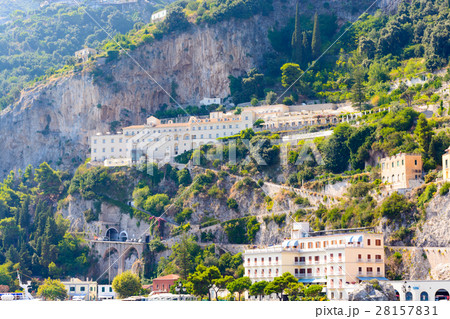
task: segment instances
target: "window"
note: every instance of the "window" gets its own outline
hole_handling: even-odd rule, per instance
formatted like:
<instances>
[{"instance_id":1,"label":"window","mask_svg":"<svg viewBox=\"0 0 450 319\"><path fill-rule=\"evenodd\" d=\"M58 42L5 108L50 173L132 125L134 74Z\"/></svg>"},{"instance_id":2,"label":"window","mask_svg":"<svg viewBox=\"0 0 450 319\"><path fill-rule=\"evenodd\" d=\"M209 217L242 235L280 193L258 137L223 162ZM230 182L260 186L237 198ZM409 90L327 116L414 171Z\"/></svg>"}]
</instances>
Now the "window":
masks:
<instances>
[{"instance_id":1,"label":"window","mask_svg":"<svg viewBox=\"0 0 450 319\"><path fill-rule=\"evenodd\" d=\"M300 245L300 249L304 249L305 247L305 243L301 243Z\"/></svg>"},{"instance_id":2,"label":"window","mask_svg":"<svg viewBox=\"0 0 450 319\"><path fill-rule=\"evenodd\" d=\"M261 264L264 265L264 258L261 258Z\"/></svg>"},{"instance_id":3,"label":"window","mask_svg":"<svg viewBox=\"0 0 450 319\"><path fill-rule=\"evenodd\" d=\"M328 246L328 242L326 241L324 241L323 244L323 248L326 248Z\"/></svg>"},{"instance_id":4,"label":"window","mask_svg":"<svg viewBox=\"0 0 450 319\"><path fill-rule=\"evenodd\" d=\"M330 254L330 260L333 261L333 254Z\"/></svg>"},{"instance_id":5,"label":"window","mask_svg":"<svg viewBox=\"0 0 450 319\"><path fill-rule=\"evenodd\" d=\"M382 169L386 168L385 167L385 163L382 163Z\"/></svg>"},{"instance_id":6,"label":"window","mask_svg":"<svg viewBox=\"0 0 450 319\"><path fill-rule=\"evenodd\" d=\"M247 272L248 276L250 276L250 272L249 268Z\"/></svg>"},{"instance_id":7,"label":"window","mask_svg":"<svg viewBox=\"0 0 450 319\"><path fill-rule=\"evenodd\" d=\"M358 254L358 261L361 261L362 257L362 255L360 254Z\"/></svg>"},{"instance_id":8,"label":"window","mask_svg":"<svg viewBox=\"0 0 450 319\"><path fill-rule=\"evenodd\" d=\"M299 273L299 269L295 268L294 273L297 274Z\"/></svg>"},{"instance_id":9,"label":"window","mask_svg":"<svg viewBox=\"0 0 450 319\"><path fill-rule=\"evenodd\" d=\"M70 292L74 292L75 291L75 287L70 287Z\"/></svg>"},{"instance_id":10,"label":"window","mask_svg":"<svg viewBox=\"0 0 450 319\"><path fill-rule=\"evenodd\" d=\"M399 161L397 161L397 168L399 165Z\"/></svg>"},{"instance_id":11,"label":"window","mask_svg":"<svg viewBox=\"0 0 450 319\"><path fill-rule=\"evenodd\" d=\"M402 166L404 166L404 160L402 158Z\"/></svg>"},{"instance_id":12,"label":"window","mask_svg":"<svg viewBox=\"0 0 450 319\"><path fill-rule=\"evenodd\" d=\"M305 263L305 257L300 257L299 261L300 259L300 263Z\"/></svg>"},{"instance_id":13,"label":"window","mask_svg":"<svg viewBox=\"0 0 450 319\"><path fill-rule=\"evenodd\" d=\"M313 248L313 243L312 242L308 242L308 248Z\"/></svg>"},{"instance_id":14,"label":"window","mask_svg":"<svg viewBox=\"0 0 450 319\"><path fill-rule=\"evenodd\" d=\"M366 268L367 274L371 274L373 271L372 267L368 267Z\"/></svg>"},{"instance_id":15,"label":"window","mask_svg":"<svg viewBox=\"0 0 450 319\"><path fill-rule=\"evenodd\" d=\"M110 287L109 290L109 292L113 292L112 287Z\"/></svg>"},{"instance_id":16,"label":"window","mask_svg":"<svg viewBox=\"0 0 450 319\"><path fill-rule=\"evenodd\" d=\"M102 152L105 153L105 148L104 149L103 147Z\"/></svg>"},{"instance_id":17,"label":"window","mask_svg":"<svg viewBox=\"0 0 450 319\"><path fill-rule=\"evenodd\" d=\"M319 256L315 256L314 259L317 264L320 260L320 257Z\"/></svg>"},{"instance_id":18,"label":"window","mask_svg":"<svg viewBox=\"0 0 450 319\"><path fill-rule=\"evenodd\" d=\"M415 160L415 165L417 165L417 160Z\"/></svg>"},{"instance_id":19,"label":"window","mask_svg":"<svg viewBox=\"0 0 450 319\"><path fill-rule=\"evenodd\" d=\"M320 242L316 242L316 248L320 248L321 246Z\"/></svg>"},{"instance_id":20,"label":"window","mask_svg":"<svg viewBox=\"0 0 450 319\"><path fill-rule=\"evenodd\" d=\"M254 258L254 262L256 266L257 263L257 258Z\"/></svg>"},{"instance_id":21,"label":"window","mask_svg":"<svg viewBox=\"0 0 450 319\"><path fill-rule=\"evenodd\" d=\"M250 258L248 258L247 261L248 264L250 264Z\"/></svg>"},{"instance_id":22,"label":"window","mask_svg":"<svg viewBox=\"0 0 450 319\"><path fill-rule=\"evenodd\" d=\"M85 291L85 287L83 285L81 288L80 286L80 291L84 292Z\"/></svg>"},{"instance_id":23,"label":"window","mask_svg":"<svg viewBox=\"0 0 450 319\"><path fill-rule=\"evenodd\" d=\"M114 139L111 139L111 143L114 143Z\"/></svg>"},{"instance_id":24,"label":"window","mask_svg":"<svg viewBox=\"0 0 450 319\"><path fill-rule=\"evenodd\" d=\"M111 152L114 152L114 148L111 148Z\"/></svg>"},{"instance_id":25,"label":"window","mask_svg":"<svg viewBox=\"0 0 450 319\"><path fill-rule=\"evenodd\" d=\"M362 267L358 267L358 273L361 274L362 272Z\"/></svg>"},{"instance_id":26,"label":"window","mask_svg":"<svg viewBox=\"0 0 450 319\"><path fill-rule=\"evenodd\" d=\"M103 144L107 143L106 142L106 139L103 139Z\"/></svg>"},{"instance_id":27,"label":"window","mask_svg":"<svg viewBox=\"0 0 450 319\"><path fill-rule=\"evenodd\" d=\"M308 268L307 270L307 274L312 274L312 268Z\"/></svg>"},{"instance_id":28,"label":"window","mask_svg":"<svg viewBox=\"0 0 450 319\"><path fill-rule=\"evenodd\" d=\"M105 292L105 287L102 287L102 292Z\"/></svg>"},{"instance_id":29,"label":"window","mask_svg":"<svg viewBox=\"0 0 450 319\"><path fill-rule=\"evenodd\" d=\"M368 254L367 257L368 260L371 260L371 254Z\"/></svg>"},{"instance_id":30,"label":"window","mask_svg":"<svg viewBox=\"0 0 450 319\"><path fill-rule=\"evenodd\" d=\"M268 259L269 265L271 263L271 259L273 258L269 257Z\"/></svg>"},{"instance_id":31,"label":"window","mask_svg":"<svg viewBox=\"0 0 450 319\"><path fill-rule=\"evenodd\" d=\"M96 149L92 150L94 151L95 154L97 150Z\"/></svg>"},{"instance_id":32,"label":"window","mask_svg":"<svg viewBox=\"0 0 450 319\"><path fill-rule=\"evenodd\" d=\"M294 259L295 263L298 263L299 261L299 257L295 257Z\"/></svg>"},{"instance_id":33,"label":"window","mask_svg":"<svg viewBox=\"0 0 450 319\"><path fill-rule=\"evenodd\" d=\"M94 144L97 144L97 140L95 138L94 140Z\"/></svg>"},{"instance_id":34,"label":"window","mask_svg":"<svg viewBox=\"0 0 450 319\"><path fill-rule=\"evenodd\" d=\"M377 273L378 275L381 274L381 268L379 267L377 267Z\"/></svg>"},{"instance_id":35,"label":"window","mask_svg":"<svg viewBox=\"0 0 450 319\"><path fill-rule=\"evenodd\" d=\"M381 241L382 240L378 239L375 241L375 245L377 246L381 246Z\"/></svg>"},{"instance_id":36,"label":"window","mask_svg":"<svg viewBox=\"0 0 450 319\"><path fill-rule=\"evenodd\" d=\"M342 258L342 253L339 253L338 255L338 259L341 260Z\"/></svg>"},{"instance_id":37,"label":"window","mask_svg":"<svg viewBox=\"0 0 450 319\"><path fill-rule=\"evenodd\" d=\"M370 246L371 244L371 239L367 239L367 245Z\"/></svg>"},{"instance_id":38,"label":"window","mask_svg":"<svg viewBox=\"0 0 450 319\"><path fill-rule=\"evenodd\" d=\"M382 260L381 259L381 255L375 255L375 259L378 261Z\"/></svg>"}]
</instances>

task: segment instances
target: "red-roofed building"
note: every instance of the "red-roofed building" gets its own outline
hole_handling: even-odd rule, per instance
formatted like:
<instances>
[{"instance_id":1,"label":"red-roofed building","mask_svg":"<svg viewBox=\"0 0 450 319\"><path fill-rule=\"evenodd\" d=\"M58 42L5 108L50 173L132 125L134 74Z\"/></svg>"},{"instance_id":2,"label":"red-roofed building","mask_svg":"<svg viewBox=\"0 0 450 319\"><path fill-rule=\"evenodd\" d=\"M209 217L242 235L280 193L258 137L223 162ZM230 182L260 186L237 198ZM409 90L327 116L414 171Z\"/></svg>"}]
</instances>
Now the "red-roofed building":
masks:
<instances>
[{"instance_id":1,"label":"red-roofed building","mask_svg":"<svg viewBox=\"0 0 450 319\"><path fill-rule=\"evenodd\" d=\"M180 277L181 276L175 274L171 274L166 276L156 278L153 280L153 284L152 288L153 294L168 293L170 292L170 288Z\"/></svg>"}]
</instances>

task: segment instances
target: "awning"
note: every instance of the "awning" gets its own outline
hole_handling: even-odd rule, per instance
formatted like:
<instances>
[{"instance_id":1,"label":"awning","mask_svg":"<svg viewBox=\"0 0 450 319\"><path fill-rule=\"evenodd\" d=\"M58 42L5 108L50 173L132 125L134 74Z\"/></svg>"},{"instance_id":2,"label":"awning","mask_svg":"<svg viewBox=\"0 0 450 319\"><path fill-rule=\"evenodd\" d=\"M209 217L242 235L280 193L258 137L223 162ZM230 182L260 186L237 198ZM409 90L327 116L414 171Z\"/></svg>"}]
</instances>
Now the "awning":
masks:
<instances>
[{"instance_id":1,"label":"awning","mask_svg":"<svg viewBox=\"0 0 450 319\"><path fill-rule=\"evenodd\" d=\"M326 283L327 280L325 279L313 279L310 278L306 279L299 279L298 282L305 283Z\"/></svg>"},{"instance_id":2,"label":"awning","mask_svg":"<svg viewBox=\"0 0 450 319\"><path fill-rule=\"evenodd\" d=\"M363 238L361 234L356 240L356 242L363 242Z\"/></svg>"},{"instance_id":3,"label":"awning","mask_svg":"<svg viewBox=\"0 0 450 319\"><path fill-rule=\"evenodd\" d=\"M381 281L388 281L388 279L384 277L357 277L359 280L364 281L369 281L375 279Z\"/></svg>"},{"instance_id":4,"label":"awning","mask_svg":"<svg viewBox=\"0 0 450 319\"><path fill-rule=\"evenodd\" d=\"M346 239L347 243L352 243L354 238L354 236L350 236L352 237L347 237Z\"/></svg>"},{"instance_id":5,"label":"awning","mask_svg":"<svg viewBox=\"0 0 450 319\"><path fill-rule=\"evenodd\" d=\"M284 241L282 244L282 248L288 248L298 246L299 244L297 240L293 240L289 241Z\"/></svg>"}]
</instances>

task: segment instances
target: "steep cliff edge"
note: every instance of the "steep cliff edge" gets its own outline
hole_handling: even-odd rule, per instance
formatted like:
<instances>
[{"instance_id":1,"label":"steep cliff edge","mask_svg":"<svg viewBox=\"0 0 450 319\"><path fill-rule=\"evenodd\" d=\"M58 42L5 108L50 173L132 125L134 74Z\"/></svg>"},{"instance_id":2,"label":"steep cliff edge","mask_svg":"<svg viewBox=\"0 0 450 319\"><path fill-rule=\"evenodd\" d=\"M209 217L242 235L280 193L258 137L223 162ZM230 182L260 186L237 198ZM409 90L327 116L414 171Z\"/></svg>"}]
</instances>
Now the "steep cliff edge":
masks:
<instances>
[{"instance_id":1,"label":"steep cliff edge","mask_svg":"<svg viewBox=\"0 0 450 319\"><path fill-rule=\"evenodd\" d=\"M177 100L181 103L195 103L204 97L213 96L225 97L229 94L228 79L229 74L237 75L263 63L263 54L271 49L267 34L268 29L277 24L284 25L289 19L285 12L292 12L295 0L274 1L274 11L268 16L255 16L246 20L232 20L209 26L195 26L183 33L166 36L160 41L140 47L117 61L102 66L99 73L103 75L96 82L90 71L81 72L58 78L24 92L18 102L0 114L0 178L12 169L24 168L28 164L36 165L44 161L52 162L60 168L69 169L82 161L88 156L89 144L89 136L97 132L109 130L109 123L119 120L124 124L141 123L148 114L158 109L160 105L169 102L169 98L160 87L169 92L173 83L177 84ZM348 19L353 17L344 9L346 4L340 1L328 1L341 19ZM397 3L392 0L382 2L383 5ZM315 11L314 7L302 8L306 11ZM323 10L323 6L320 0L316 7Z\"/></svg>"}]
</instances>

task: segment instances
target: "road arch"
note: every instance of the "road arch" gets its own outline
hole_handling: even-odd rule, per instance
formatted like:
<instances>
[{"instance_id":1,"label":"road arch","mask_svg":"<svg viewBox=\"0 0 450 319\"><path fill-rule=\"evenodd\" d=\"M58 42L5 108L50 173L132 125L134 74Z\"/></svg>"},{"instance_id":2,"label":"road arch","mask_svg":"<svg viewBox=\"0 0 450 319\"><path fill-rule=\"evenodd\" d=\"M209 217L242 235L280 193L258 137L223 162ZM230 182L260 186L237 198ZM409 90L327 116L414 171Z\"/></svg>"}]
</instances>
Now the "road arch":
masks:
<instances>
[{"instance_id":1,"label":"road arch","mask_svg":"<svg viewBox=\"0 0 450 319\"><path fill-rule=\"evenodd\" d=\"M413 300L413 296L411 292L406 292L405 296L405 300L407 301L411 301Z\"/></svg>"},{"instance_id":2,"label":"road arch","mask_svg":"<svg viewBox=\"0 0 450 319\"><path fill-rule=\"evenodd\" d=\"M121 231L119 235L119 241L124 242L126 242L128 239L128 235L126 231Z\"/></svg>"},{"instance_id":3,"label":"road arch","mask_svg":"<svg viewBox=\"0 0 450 319\"><path fill-rule=\"evenodd\" d=\"M440 289L436 291L435 296L435 301L444 300L444 299L449 300L449 296L450 296L449 292L445 289Z\"/></svg>"},{"instance_id":4,"label":"road arch","mask_svg":"<svg viewBox=\"0 0 450 319\"><path fill-rule=\"evenodd\" d=\"M111 241L118 241L119 239L119 233L117 229L115 228L109 228L106 233L106 237Z\"/></svg>"}]
</instances>

